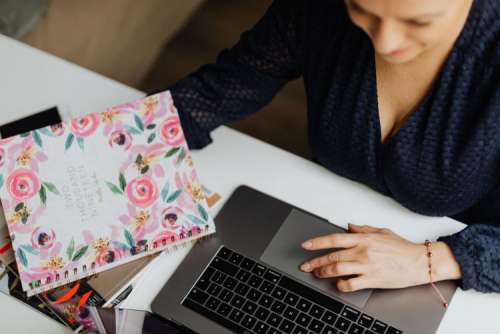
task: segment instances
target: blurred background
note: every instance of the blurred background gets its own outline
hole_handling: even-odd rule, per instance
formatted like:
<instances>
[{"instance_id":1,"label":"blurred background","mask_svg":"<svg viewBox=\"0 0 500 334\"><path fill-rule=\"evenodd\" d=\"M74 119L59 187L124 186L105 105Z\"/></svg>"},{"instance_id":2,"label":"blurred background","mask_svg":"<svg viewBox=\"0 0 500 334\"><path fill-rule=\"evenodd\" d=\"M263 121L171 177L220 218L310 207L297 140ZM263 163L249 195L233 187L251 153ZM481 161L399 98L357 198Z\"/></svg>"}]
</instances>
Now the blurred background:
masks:
<instances>
[{"instance_id":1,"label":"blurred background","mask_svg":"<svg viewBox=\"0 0 500 334\"><path fill-rule=\"evenodd\" d=\"M220 51L235 44L242 32L252 27L264 13L272 0L65 0L0 0L0 32L40 49L133 87L150 93L166 89L172 84L205 63L213 62ZM236 129L306 158L310 157L307 139L306 104L302 81L298 80L288 84L267 107L249 118L228 125Z\"/></svg>"}]
</instances>

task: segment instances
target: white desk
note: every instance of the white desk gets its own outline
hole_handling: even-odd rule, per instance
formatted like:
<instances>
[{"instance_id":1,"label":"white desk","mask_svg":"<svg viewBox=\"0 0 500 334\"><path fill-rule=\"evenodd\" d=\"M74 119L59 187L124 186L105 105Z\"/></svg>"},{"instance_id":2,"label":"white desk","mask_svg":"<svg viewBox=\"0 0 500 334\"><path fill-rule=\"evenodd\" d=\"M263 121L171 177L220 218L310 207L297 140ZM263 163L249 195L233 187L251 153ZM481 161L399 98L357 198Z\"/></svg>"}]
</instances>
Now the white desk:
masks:
<instances>
[{"instance_id":1,"label":"white desk","mask_svg":"<svg viewBox=\"0 0 500 334\"><path fill-rule=\"evenodd\" d=\"M220 193L225 200L238 185L246 184L344 226L349 222L388 227L410 240L421 242L427 238L432 239L461 230L465 225L448 218L433 218L420 216L408 211L389 198L379 195L366 187L337 176L315 164L225 127L221 127L213 133L214 143L202 151L194 151L194 159L203 183ZM0 36L0 52L2 59L0 66L0 90L2 94L0 101L0 124L54 105L68 106L74 115L101 110L111 105L139 98L142 93L71 64ZM500 333L500 294L487 295L458 289L437 333ZM139 286L126 301L125 306L138 309L148 309L153 298L174 270L187 250L174 255L163 255L156 260L156 264L148 276L141 279ZM2 306L0 313L1 321L11 322L10 307L6 312Z\"/></svg>"}]
</instances>

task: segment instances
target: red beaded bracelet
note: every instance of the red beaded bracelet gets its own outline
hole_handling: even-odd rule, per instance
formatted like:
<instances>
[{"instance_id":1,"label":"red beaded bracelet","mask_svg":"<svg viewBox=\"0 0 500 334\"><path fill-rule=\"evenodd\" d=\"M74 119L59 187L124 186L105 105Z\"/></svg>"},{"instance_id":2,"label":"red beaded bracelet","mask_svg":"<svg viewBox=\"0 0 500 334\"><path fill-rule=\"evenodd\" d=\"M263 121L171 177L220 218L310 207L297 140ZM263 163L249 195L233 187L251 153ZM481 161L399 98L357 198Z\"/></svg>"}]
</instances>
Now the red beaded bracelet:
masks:
<instances>
[{"instance_id":1,"label":"red beaded bracelet","mask_svg":"<svg viewBox=\"0 0 500 334\"><path fill-rule=\"evenodd\" d=\"M428 266L428 270L430 282L431 285L441 300L445 309L448 307L448 303L445 298L435 284L434 284L432 276L432 263L431 259L432 257L432 253L431 248L432 244L429 240L425 240L424 246L425 245L427 250Z\"/></svg>"}]
</instances>

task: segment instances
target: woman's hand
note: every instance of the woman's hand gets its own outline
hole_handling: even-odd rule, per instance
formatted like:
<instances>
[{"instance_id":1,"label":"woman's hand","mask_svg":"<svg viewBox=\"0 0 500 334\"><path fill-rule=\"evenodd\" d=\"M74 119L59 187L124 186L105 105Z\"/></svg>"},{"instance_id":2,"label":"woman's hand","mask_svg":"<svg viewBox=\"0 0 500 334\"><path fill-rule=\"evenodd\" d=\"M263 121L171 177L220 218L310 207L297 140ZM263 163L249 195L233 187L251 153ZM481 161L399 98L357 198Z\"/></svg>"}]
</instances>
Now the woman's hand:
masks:
<instances>
[{"instance_id":1,"label":"woman's hand","mask_svg":"<svg viewBox=\"0 0 500 334\"><path fill-rule=\"evenodd\" d=\"M345 292L369 288L400 288L429 283L428 262L425 245L411 242L399 236L390 230L372 227L349 224L349 233L338 233L320 237L305 241L301 246L307 250L315 250L333 248L340 248L327 255L310 260L301 265L300 269L306 272L311 272L319 278L325 278L347 276L356 276L348 279L338 279L337 284L338 289ZM448 246L442 242L432 243L432 253L433 281L461 278L460 268Z\"/></svg>"}]
</instances>

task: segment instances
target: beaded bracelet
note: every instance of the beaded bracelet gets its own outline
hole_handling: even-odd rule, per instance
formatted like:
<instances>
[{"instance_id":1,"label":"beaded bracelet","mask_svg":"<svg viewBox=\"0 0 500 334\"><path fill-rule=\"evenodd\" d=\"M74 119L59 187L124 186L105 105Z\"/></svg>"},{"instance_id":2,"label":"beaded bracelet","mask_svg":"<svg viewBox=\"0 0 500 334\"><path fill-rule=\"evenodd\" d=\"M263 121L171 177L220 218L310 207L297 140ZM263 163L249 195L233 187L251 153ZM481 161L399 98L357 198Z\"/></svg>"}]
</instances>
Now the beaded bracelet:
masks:
<instances>
[{"instance_id":1,"label":"beaded bracelet","mask_svg":"<svg viewBox=\"0 0 500 334\"><path fill-rule=\"evenodd\" d=\"M432 253L431 248L432 244L429 240L425 240L424 246L425 245L426 246L428 262L428 270L430 282L431 285L441 300L445 309L448 307L448 303L445 298L437 287L433 281L432 274L432 263L431 259L432 257Z\"/></svg>"}]
</instances>

